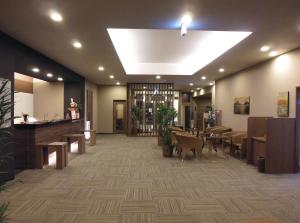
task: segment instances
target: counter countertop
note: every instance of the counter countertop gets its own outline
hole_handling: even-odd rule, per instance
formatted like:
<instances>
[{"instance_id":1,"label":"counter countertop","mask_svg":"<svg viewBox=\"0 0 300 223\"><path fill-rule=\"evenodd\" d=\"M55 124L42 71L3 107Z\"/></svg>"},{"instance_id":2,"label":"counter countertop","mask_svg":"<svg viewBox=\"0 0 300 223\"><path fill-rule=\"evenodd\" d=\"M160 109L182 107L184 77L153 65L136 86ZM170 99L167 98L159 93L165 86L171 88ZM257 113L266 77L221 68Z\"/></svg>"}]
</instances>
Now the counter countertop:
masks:
<instances>
[{"instance_id":1,"label":"counter countertop","mask_svg":"<svg viewBox=\"0 0 300 223\"><path fill-rule=\"evenodd\" d=\"M26 123L18 124L14 124L14 127L19 129L24 128L34 128L45 127L58 124L69 123L74 123L83 121L83 119L74 120L66 119L60 119L62 120L45 121L40 121L32 123Z\"/></svg>"}]
</instances>

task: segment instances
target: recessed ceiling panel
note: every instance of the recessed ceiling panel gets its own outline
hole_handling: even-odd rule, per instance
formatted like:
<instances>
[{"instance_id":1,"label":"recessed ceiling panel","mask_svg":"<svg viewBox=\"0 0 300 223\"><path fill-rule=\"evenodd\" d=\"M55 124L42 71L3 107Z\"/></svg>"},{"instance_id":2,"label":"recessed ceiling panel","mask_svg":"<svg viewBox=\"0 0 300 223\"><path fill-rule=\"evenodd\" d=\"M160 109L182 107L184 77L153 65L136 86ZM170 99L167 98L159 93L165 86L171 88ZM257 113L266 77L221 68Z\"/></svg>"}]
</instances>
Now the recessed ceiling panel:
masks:
<instances>
[{"instance_id":1,"label":"recessed ceiling panel","mask_svg":"<svg viewBox=\"0 0 300 223\"><path fill-rule=\"evenodd\" d=\"M107 30L117 53L127 75L192 75L206 66L227 51L249 36L253 32L227 31L199 31L193 30L188 32L186 36L182 37L179 30L144 29L126 29L108 28Z\"/></svg>"}]
</instances>

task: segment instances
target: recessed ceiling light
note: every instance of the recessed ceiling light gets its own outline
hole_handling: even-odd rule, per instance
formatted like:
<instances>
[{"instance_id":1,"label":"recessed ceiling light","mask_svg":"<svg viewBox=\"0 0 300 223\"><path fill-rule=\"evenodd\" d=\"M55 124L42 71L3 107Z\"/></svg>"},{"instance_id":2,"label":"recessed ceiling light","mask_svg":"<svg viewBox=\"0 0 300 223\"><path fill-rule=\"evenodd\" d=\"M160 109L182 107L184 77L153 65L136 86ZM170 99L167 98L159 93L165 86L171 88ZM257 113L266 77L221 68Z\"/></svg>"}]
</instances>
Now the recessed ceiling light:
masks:
<instances>
[{"instance_id":1,"label":"recessed ceiling light","mask_svg":"<svg viewBox=\"0 0 300 223\"><path fill-rule=\"evenodd\" d=\"M212 82L209 83L210 87L211 86L215 84Z\"/></svg>"},{"instance_id":2,"label":"recessed ceiling light","mask_svg":"<svg viewBox=\"0 0 300 223\"><path fill-rule=\"evenodd\" d=\"M268 54L270 55L268 56L273 57L278 55L278 52L277 51L273 51Z\"/></svg>"},{"instance_id":3,"label":"recessed ceiling light","mask_svg":"<svg viewBox=\"0 0 300 223\"><path fill-rule=\"evenodd\" d=\"M262 46L260 49L260 51L265 52L270 50L270 47L268 46Z\"/></svg>"},{"instance_id":4,"label":"recessed ceiling light","mask_svg":"<svg viewBox=\"0 0 300 223\"><path fill-rule=\"evenodd\" d=\"M156 77L156 79L160 79L161 78L158 74Z\"/></svg>"},{"instance_id":5,"label":"recessed ceiling light","mask_svg":"<svg viewBox=\"0 0 300 223\"><path fill-rule=\"evenodd\" d=\"M110 79L114 79L114 75L110 75L109 77Z\"/></svg>"},{"instance_id":6,"label":"recessed ceiling light","mask_svg":"<svg viewBox=\"0 0 300 223\"><path fill-rule=\"evenodd\" d=\"M190 38L183 41L178 36L178 30L150 29L130 29L108 28L107 30L118 56L127 75L192 75L206 66L218 58L233 47L249 36L252 32L226 31L216 31L194 30L189 33ZM171 53L170 47L173 48ZM167 53L161 54L162 51ZM191 51L191 46L194 49Z\"/></svg>"},{"instance_id":7,"label":"recessed ceiling light","mask_svg":"<svg viewBox=\"0 0 300 223\"><path fill-rule=\"evenodd\" d=\"M63 81L63 78L62 77L58 77L57 80L59 81Z\"/></svg>"},{"instance_id":8,"label":"recessed ceiling light","mask_svg":"<svg viewBox=\"0 0 300 223\"><path fill-rule=\"evenodd\" d=\"M46 76L50 78L54 77L53 76L53 74L51 73L47 73L47 75Z\"/></svg>"},{"instance_id":9,"label":"recessed ceiling light","mask_svg":"<svg viewBox=\"0 0 300 223\"><path fill-rule=\"evenodd\" d=\"M201 79L204 80L208 78L206 76L202 76Z\"/></svg>"},{"instance_id":10,"label":"recessed ceiling light","mask_svg":"<svg viewBox=\"0 0 300 223\"><path fill-rule=\"evenodd\" d=\"M194 92L194 90L191 90L191 92Z\"/></svg>"},{"instance_id":11,"label":"recessed ceiling light","mask_svg":"<svg viewBox=\"0 0 300 223\"><path fill-rule=\"evenodd\" d=\"M195 85L193 83L189 83L190 87L191 86Z\"/></svg>"},{"instance_id":12,"label":"recessed ceiling light","mask_svg":"<svg viewBox=\"0 0 300 223\"><path fill-rule=\"evenodd\" d=\"M53 21L57 22L61 22L63 19L60 13L56 12L55 13L54 11L50 13L50 17Z\"/></svg>"},{"instance_id":13,"label":"recessed ceiling light","mask_svg":"<svg viewBox=\"0 0 300 223\"><path fill-rule=\"evenodd\" d=\"M39 68L35 67L32 69L33 72L38 73L40 72Z\"/></svg>"},{"instance_id":14,"label":"recessed ceiling light","mask_svg":"<svg viewBox=\"0 0 300 223\"><path fill-rule=\"evenodd\" d=\"M80 49L78 48L82 48L82 44L78 41L74 41L76 42L73 42L73 45L74 47Z\"/></svg>"},{"instance_id":15,"label":"recessed ceiling light","mask_svg":"<svg viewBox=\"0 0 300 223\"><path fill-rule=\"evenodd\" d=\"M102 66L100 66L99 65L98 70L103 71L104 71L104 67Z\"/></svg>"},{"instance_id":16,"label":"recessed ceiling light","mask_svg":"<svg viewBox=\"0 0 300 223\"><path fill-rule=\"evenodd\" d=\"M202 89L198 87L197 90L198 90Z\"/></svg>"},{"instance_id":17,"label":"recessed ceiling light","mask_svg":"<svg viewBox=\"0 0 300 223\"><path fill-rule=\"evenodd\" d=\"M116 82L116 85L120 85L120 82Z\"/></svg>"},{"instance_id":18,"label":"recessed ceiling light","mask_svg":"<svg viewBox=\"0 0 300 223\"><path fill-rule=\"evenodd\" d=\"M220 68L219 71L220 73L221 71L221 73L225 71L225 69L224 68Z\"/></svg>"}]
</instances>

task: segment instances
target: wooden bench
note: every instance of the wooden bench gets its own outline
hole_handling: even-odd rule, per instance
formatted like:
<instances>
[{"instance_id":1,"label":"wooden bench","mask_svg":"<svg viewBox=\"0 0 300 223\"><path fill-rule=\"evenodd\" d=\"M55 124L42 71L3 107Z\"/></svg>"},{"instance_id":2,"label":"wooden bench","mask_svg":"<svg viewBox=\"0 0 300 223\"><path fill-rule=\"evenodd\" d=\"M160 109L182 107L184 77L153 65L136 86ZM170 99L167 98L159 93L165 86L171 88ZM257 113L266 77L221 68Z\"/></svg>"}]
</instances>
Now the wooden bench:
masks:
<instances>
[{"instance_id":1,"label":"wooden bench","mask_svg":"<svg viewBox=\"0 0 300 223\"><path fill-rule=\"evenodd\" d=\"M67 142L68 146L68 150L70 153L71 149L71 142L76 141L78 141L78 153L81 154L85 153L85 135L83 134L67 134L63 136L63 140Z\"/></svg>"},{"instance_id":2,"label":"wooden bench","mask_svg":"<svg viewBox=\"0 0 300 223\"><path fill-rule=\"evenodd\" d=\"M67 166L68 162L67 143L65 142L54 142L50 143L40 143L37 145L36 146L36 168L38 169L42 169L44 165L48 165L49 151L51 149L52 149L56 151L56 168L58 169L62 169Z\"/></svg>"},{"instance_id":3,"label":"wooden bench","mask_svg":"<svg viewBox=\"0 0 300 223\"><path fill-rule=\"evenodd\" d=\"M97 145L96 144L96 130L85 130L81 131L84 133L88 132L86 133L90 133L89 144L91 146Z\"/></svg>"}]
</instances>

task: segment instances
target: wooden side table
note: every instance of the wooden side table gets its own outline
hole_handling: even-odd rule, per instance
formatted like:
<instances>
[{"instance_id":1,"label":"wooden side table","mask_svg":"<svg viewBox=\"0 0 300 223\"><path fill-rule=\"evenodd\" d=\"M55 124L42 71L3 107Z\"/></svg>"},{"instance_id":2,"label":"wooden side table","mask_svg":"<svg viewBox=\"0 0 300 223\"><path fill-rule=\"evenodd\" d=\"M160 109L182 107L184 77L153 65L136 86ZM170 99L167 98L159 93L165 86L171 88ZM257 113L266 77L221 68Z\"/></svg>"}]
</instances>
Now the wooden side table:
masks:
<instances>
[{"instance_id":1,"label":"wooden side table","mask_svg":"<svg viewBox=\"0 0 300 223\"><path fill-rule=\"evenodd\" d=\"M73 140L78 141L78 153L81 154L85 153L85 135L83 134L67 134L63 136L63 140L67 142L68 146L68 151L71 151L70 145L71 147L71 141Z\"/></svg>"},{"instance_id":2,"label":"wooden side table","mask_svg":"<svg viewBox=\"0 0 300 223\"><path fill-rule=\"evenodd\" d=\"M83 130L83 133L87 132L90 133L89 144L91 146L97 145L96 144L96 130Z\"/></svg>"}]
</instances>

